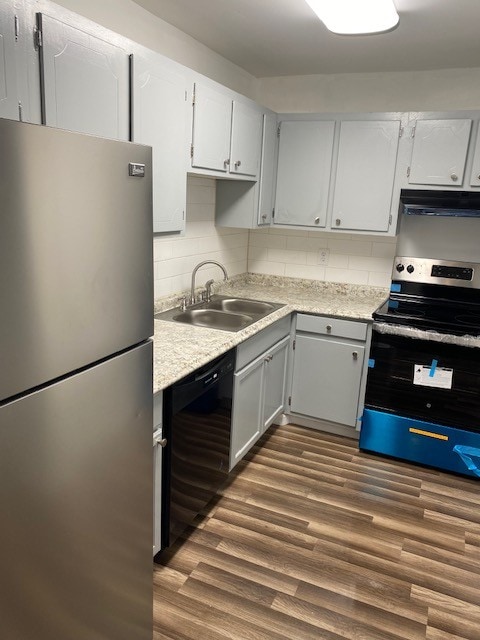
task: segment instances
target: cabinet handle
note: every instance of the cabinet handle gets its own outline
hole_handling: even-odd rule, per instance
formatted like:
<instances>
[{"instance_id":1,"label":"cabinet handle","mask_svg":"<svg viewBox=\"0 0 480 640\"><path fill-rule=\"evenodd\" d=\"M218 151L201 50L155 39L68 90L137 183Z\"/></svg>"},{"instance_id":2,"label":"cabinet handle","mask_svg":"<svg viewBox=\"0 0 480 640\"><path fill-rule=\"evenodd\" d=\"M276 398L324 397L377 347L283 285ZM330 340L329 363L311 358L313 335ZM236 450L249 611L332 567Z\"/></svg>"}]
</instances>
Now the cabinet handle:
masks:
<instances>
[{"instance_id":1,"label":"cabinet handle","mask_svg":"<svg viewBox=\"0 0 480 640\"><path fill-rule=\"evenodd\" d=\"M335 222L336 226L340 226L341 222L341 219L337 218Z\"/></svg>"},{"instance_id":2,"label":"cabinet handle","mask_svg":"<svg viewBox=\"0 0 480 640\"><path fill-rule=\"evenodd\" d=\"M354 361L358 360L358 352L353 350L352 355Z\"/></svg>"},{"instance_id":3,"label":"cabinet handle","mask_svg":"<svg viewBox=\"0 0 480 640\"><path fill-rule=\"evenodd\" d=\"M455 182L459 179L458 178L457 174L453 174L455 173L451 174L451 179L454 183Z\"/></svg>"},{"instance_id":4,"label":"cabinet handle","mask_svg":"<svg viewBox=\"0 0 480 640\"><path fill-rule=\"evenodd\" d=\"M230 164L230 159L226 159L225 161L224 159L224 166L229 166Z\"/></svg>"},{"instance_id":5,"label":"cabinet handle","mask_svg":"<svg viewBox=\"0 0 480 640\"><path fill-rule=\"evenodd\" d=\"M241 161L239 160L235 162L234 165L236 169L240 167L241 165Z\"/></svg>"},{"instance_id":6,"label":"cabinet handle","mask_svg":"<svg viewBox=\"0 0 480 640\"><path fill-rule=\"evenodd\" d=\"M314 224L319 224L320 222L320 218L318 217L316 217L314 221L316 223Z\"/></svg>"},{"instance_id":7,"label":"cabinet handle","mask_svg":"<svg viewBox=\"0 0 480 640\"><path fill-rule=\"evenodd\" d=\"M330 325L326 325L326 329L327 333L330 333L332 330L332 326Z\"/></svg>"}]
</instances>

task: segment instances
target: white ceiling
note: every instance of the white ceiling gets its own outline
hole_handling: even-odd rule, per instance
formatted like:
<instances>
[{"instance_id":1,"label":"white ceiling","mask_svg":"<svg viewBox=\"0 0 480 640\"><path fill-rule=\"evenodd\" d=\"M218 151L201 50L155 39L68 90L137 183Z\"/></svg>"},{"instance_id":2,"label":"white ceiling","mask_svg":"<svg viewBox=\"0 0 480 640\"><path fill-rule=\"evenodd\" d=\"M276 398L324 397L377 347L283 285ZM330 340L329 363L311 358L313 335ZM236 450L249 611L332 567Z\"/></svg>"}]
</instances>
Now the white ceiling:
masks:
<instances>
[{"instance_id":1,"label":"white ceiling","mask_svg":"<svg viewBox=\"0 0 480 640\"><path fill-rule=\"evenodd\" d=\"M480 67L480 0L394 0L400 19L399 27L392 32L369 36L341 36L330 33L303 0L133 0L138 4L183 31L256 77L359 72L421 70L463 67Z\"/></svg>"}]
</instances>

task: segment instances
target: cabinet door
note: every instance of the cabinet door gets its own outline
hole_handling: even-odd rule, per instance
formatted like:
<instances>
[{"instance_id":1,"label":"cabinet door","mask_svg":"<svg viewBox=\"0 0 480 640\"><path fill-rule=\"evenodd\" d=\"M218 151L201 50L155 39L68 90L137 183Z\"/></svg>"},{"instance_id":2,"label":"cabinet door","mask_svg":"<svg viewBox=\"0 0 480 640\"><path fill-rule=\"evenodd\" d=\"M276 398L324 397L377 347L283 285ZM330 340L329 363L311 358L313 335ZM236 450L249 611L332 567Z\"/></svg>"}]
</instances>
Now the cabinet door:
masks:
<instances>
[{"instance_id":1,"label":"cabinet door","mask_svg":"<svg viewBox=\"0 0 480 640\"><path fill-rule=\"evenodd\" d=\"M288 350L290 341L290 337L288 336L269 350L265 355L265 366L263 420L263 432L267 429L276 417L283 411Z\"/></svg>"},{"instance_id":2,"label":"cabinet door","mask_svg":"<svg viewBox=\"0 0 480 640\"><path fill-rule=\"evenodd\" d=\"M388 231L400 129L400 120L393 121L341 121L340 135L332 215L332 228L372 231Z\"/></svg>"},{"instance_id":3,"label":"cabinet door","mask_svg":"<svg viewBox=\"0 0 480 640\"><path fill-rule=\"evenodd\" d=\"M357 414L365 348L360 345L334 341L313 336L297 335L294 362L291 408L292 412L355 427L357 423Z\"/></svg>"},{"instance_id":4,"label":"cabinet door","mask_svg":"<svg viewBox=\"0 0 480 640\"><path fill-rule=\"evenodd\" d=\"M262 356L235 374L234 380L231 438L230 461L230 470L236 465L260 436L262 432L263 407L263 378L264 360Z\"/></svg>"},{"instance_id":5,"label":"cabinet door","mask_svg":"<svg viewBox=\"0 0 480 640\"><path fill-rule=\"evenodd\" d=\"M126 52L114 45L57 19L39 14L42 36L41 59L42 76L44 124L51 126L99 136L124 140L129 140L129 62Z\"/></svg>"},{"instance_id":6,"label":"cabinet door","mask_svg":"<svg viewBox=\"0 0 480 640\"><path fill-rule=\"evenodd\" d=\"M474 153L472 169L470 180L470 186L476 187L480 186L480 129L477 134L477 138Z\"/></svg>"},{"instance_id":7,"label":"cabinet door","mask_svg":"<svg viewBox=\"0 0 480 640\"><path fill-rule=\"evenodd\" d=\"M194 94L195 98L193 121L193 143L192 166L207 169L219 171L226 173L230 162L230 143L232 104L231 99L222 92L195 82Z\"/></svg>"},{"instance_id":8,"label":"cabinet door","mask_svg":"<svg viewBox=\"0 0 480 640\"><path fill-rule=\"evenodd\" d=\"M153 232L182 231L185 225L186 193L186 168L185 153L187 141L186 133L187 117L187 82L181 73L175 72L171 64L158 54L152 52L143 56L134 56L132 63L133 87L133 141L152 146L153 170Z\"/></svg>"},{"instance_id":9,"label":"cabinet door","mask_svg":"<svg viewBox=\"0 0 480 640\"><path fill-rule=\"evenodd\" d=\"M15 17L15 8L13 2L0 4L0 117L19 120L19 97L17 84L16 63Z\"/></svg>"},{"instance_id":10,"label":"cabinet door","mask_svg":"<svg viewBox=\"0 0 480 640\"><path fill-rule=\"evenodd\" d=\"M262 145L261 164L259 180L259 190L258 213L257 221L259 225L269 225L272 220L272 215L274 204L275 177L277 142L277 120L274 114L266 113L263 117L263 128Z\"/></svg>"},{"instance_id":11,"label":"cabinet door","mask_svg":"<svg viewBox=\"0 0 480 640\"><path fill-rule=\"evenodd\" d=\"M281 121L274 223L281 224L325 227L332 157L335 123L331 121Z\"/></svg>"},{"instance_id":12,"label":"cabinet door","mask_svg":"<svg viewBox=\"0 0 480 640\"><path fill-rule=\"evenodd\" d=\"M447 120L417 120L415 127L415 132L409 178L409 183L414 184L462 186L471 126L471 119L449 119Z\"/></svg>"},{"instance_id":13,"label":"cabinet door","mask_svg":"<svg viewBox=\"0 0 480 640\"><path fill-rule=\"evenodd\" d=\"M237 101L233 101L230 164L230 172L232 173L256 177L259 172L262 130L262 113L258 110L246 104Z\"/></svg>"}]
</instances>

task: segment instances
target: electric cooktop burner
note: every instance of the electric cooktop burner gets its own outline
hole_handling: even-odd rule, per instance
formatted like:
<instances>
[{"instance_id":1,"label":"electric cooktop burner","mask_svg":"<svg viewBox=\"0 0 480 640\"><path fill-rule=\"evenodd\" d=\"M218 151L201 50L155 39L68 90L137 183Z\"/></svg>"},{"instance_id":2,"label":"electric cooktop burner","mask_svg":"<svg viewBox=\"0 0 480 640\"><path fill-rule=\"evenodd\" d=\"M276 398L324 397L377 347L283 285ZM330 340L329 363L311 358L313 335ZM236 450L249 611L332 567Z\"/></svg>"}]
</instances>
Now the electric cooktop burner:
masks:
<instances>
[{"instance_id":1,"label":"electric cooktop burner","mask_svg":"<svg viewBox=\"0 0 480 640\"><path fill-rule=\"evenodd\" d=\"M378 321L397 324L458 335L480 335L480 264L404 257L395 258L394 264L390 297L372 316Z\"/></svg>"}]
</instances>

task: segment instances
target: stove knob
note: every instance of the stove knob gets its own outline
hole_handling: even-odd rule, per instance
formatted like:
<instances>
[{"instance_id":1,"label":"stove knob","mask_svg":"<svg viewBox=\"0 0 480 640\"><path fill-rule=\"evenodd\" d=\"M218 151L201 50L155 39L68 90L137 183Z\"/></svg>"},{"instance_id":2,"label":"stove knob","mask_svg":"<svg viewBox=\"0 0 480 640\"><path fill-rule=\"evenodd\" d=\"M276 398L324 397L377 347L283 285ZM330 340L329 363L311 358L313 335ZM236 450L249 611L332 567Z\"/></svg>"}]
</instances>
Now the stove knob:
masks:
<instances>
[{"instance_id":1,"label":"stove knob","mask_svg":"<svg viewBox=\"0 0 480 640\"><path fill-rule=\"evenodd\" d=\"M403 271L405 267L404 266L404 265L400 263L396 265L396 269L399 273Z\"/></svg>"},{"instance_id":2,"label":"stove knob","mask_svg":"<svg viewBox=\"0 0 480 640\"><path fill-rule=\"evenodd\" d=\"M412 265L408 265L407 268L407 272L410 274L414 272L414 266Z\"/></svg>"}]
</instances>

